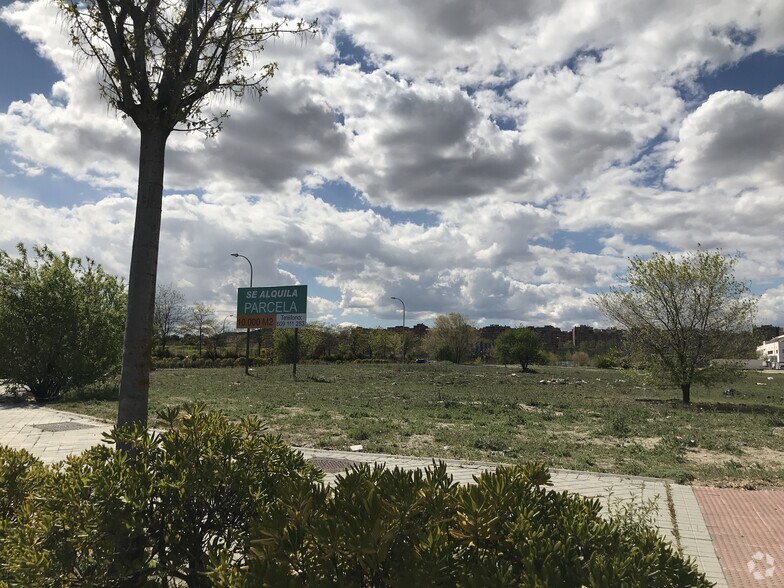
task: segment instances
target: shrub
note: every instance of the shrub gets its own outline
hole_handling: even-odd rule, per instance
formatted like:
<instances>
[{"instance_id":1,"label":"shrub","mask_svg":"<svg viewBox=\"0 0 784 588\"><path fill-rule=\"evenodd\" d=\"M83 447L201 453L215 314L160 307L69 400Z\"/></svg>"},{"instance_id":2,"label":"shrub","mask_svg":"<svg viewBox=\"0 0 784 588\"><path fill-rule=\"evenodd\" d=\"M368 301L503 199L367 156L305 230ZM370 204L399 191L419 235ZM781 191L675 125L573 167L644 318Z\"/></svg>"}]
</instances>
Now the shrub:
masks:
<instances>
[{"instance_id":1,"label":"shrub","mask_svg":"<svg viewBox=\"0 0 784 588\"><path fill-rule=\"evenodd\" d=\"M408 471L361 465L338 477L333 489L301 485L280 501L272 503L258 527L248 568L232 579L239 585L302 586L421 586L423 577L433 586L710 586L690 561L684 562L670 545L642 521L631 525L627 517L619 521L602 519L599 501L544 489L550 475L541 464L501 468L475 477L476 484L456 486L443 463L424 470ZM225 581L229 576L221 565L212 574Z\"/></svg>"},{"instance_id":2,"label":"shrub","mask_svg":"<svg viewBox=\"0 0 784 588\"><path fill-rule=\"evenodd\" d=\"M23 504L31 494L39 490L49 470L36 458L24 450L16 450L0 445L0 521L14 520Z\"/></svg>"},{"instance_id":3,"label":"shrub","mask_svg":"<svg viewBox=\"0 0 784 588\"><path fill-rule=\"evenodd\" d=\"M28 389L39 403L56 399L68 390L92 384L119 371L121 357L127 296L121 280L105 273L102 267L89 258L84 261L69 256L64 252L58 255L46 247L34 247L32 260L21 242L17 247L18 255L14 258L0 250L0 372L0 380Z\"/></svg>"},{"instance_id":4,"label":"shrub","mask_svg":"<svg viewBox=\"0 0 784 588\"><path fill-rule=\"evenodd\" d=\"M132 453L119 452L108 446L97 446L46 471L47 475L39 476L40 463L23 454L5 449L0 487L0 505L11 504L0 515L0 579L11 585L42 586L170 585L173 581L193 586L211 585L205 574L216 561L224 561L224 565L241 566L250 550L250 524L261 516L268 503L278 501L291 485L315 483L323 475L277 438L264 434L259 422L251 418L232 424L219 412L206 413L201 405L193 405L181 413L174 408L157 415L168 425L164 433L149 435L141 428L115 429L107 440L128 443Z\"/></svg>"},{"instance_id":5,"label":"shrub","mask_svg":"<svg viewBox=\"0 0 784 588\"><path fill-rule=\"evenodd\" d=\"M407 471L367 465L355 466L329 487L321 483L321 474L277 438L266 435L254 418L231 424L221 413L206 413L202 405L192 405L183 412L173 409L158 414L166 430L151 435L140 428L115 429L106 440L127 444L129 453L100 445L49 469L26 453L0 448L0 585L43 586L418 586L425 582L438 586L709 586L691 562L686 562L633 510L605 520L598 501L548 490L549 473L542 463L500 468L475 477L475 484L457 486L441 462L423 470Z\"/></svg>"},{"instance_id":6,"label":"shrub","mask_svg":"<svg viewBox=\"0 0 784 588\"><path fill-rule=\"evenodd\" d=\"M615 367L615 364L610 356L603 355L595 358L594 363L595 368L608 369Z\"/></svg>"},{"instance_id":7,"label":"shrub","mask_svg":"<svg viewBox=\"0 0 784 588\"><path fill-rule=\"evenodd\" d=\"M585 352L581 351L577 351L572 354L571 359L575 366L582 367L588 366L590 361L589 355Z\"/></svg>"}]
</instances>

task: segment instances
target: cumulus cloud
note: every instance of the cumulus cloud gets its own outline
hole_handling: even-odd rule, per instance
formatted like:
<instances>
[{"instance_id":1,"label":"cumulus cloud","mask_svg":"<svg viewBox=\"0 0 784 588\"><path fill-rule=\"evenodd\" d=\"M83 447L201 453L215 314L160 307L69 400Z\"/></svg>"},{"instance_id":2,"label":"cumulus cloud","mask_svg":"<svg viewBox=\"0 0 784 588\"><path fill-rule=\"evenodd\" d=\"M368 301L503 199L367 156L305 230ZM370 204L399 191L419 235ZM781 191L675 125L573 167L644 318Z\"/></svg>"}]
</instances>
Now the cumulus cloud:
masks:
<instances>
[{"instance_id":1,"label":"cumulus cloud","mask_svg":"<svg viewBox=\"0 0 784 588\"><path fill-rule=\"evenodd\" d=\"M776 222L784 171L784 88L759 97L741 90L701 94L700 79L731 67L753 52L784 50L784 4L767 0L678 1L584 0L459 2L397 0L370 6L347 0L303 0L274 4L262 19L320 17L321 31L315 38L273 40L248 68L274 60L280 67L262 99L212 104L232 114L215 140L175 132L168 145L159 281L179 285L191 302L205 301L231 312L237 287L247 281L247 267L227 255L236 250L252 258L256 283L288 283L309 280L317 290L310 305L313 319L332 322L398 320L390 296L404 297L411 320L430 320L437 314L458 311L477 321L556 325L601 324L590 297L619 279L630 256L707 247L740 252L739 278L757 281L767 322L784 322L779 301L784 264L769 252L778 249L780 229ZM121 277L127 273L138 156L138 131L100 101L95 67L75 57L51 2L13 2L0 16L35 43L40 54L54 63L61 78L0 114L0 205L4 209L0 246L8 251L19 240L92 256ZM60 176L93 189L71 194L65 183L58 193L24 198L18 183L25 178L55 185ZM340 183L359 196L341 200L330 187Z\"/></svg>"},{"instance_id":2,"label":"cumulus cloud","mask_svg":"<svg viewBox=\"0 0 784 588\"><path fill-rule=\"evenodd\" d=\"M676 165L668 171L666 180L680 189L693 189L705 184L733 186L740 190L751 186L768 185L780 185L784 179L784 86L780 86L764 97L756 97L740 91L727 91L714 93L698 108L685 119L680 130L677 144L673 147Z\"/></svg>"}]
</instances>

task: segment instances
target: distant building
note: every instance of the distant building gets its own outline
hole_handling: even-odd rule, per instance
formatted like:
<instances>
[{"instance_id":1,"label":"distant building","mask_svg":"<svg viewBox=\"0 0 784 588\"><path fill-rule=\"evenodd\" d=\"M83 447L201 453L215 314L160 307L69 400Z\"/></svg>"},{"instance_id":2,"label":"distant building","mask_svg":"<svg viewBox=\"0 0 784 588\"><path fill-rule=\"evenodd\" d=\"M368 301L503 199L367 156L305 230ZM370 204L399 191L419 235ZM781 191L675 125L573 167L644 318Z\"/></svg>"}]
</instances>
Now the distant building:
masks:
<instances>
[{"instance_id":1,"label":"distant building","mask_svg":"<svg viewBox=\"0 0 784 588\"><path fill-rule=\"evenodd\" d=\"M621 345L623 334L621 330L615 328L599 329L584 325L574 326L572 333L572 342L575 349L579 349L581 345L588 344L603 344L609 347L617 347Z\"/></svg>"},{"instance_id":2,"label":"distant building","mask_svg":"<svg viewBox=\"0 0 784 588\"><path fill-rule=\"evenodd\" d=\"M543 327L531 327L541 339L543 349L550 352L555 352L562 346L570 342L572 338L571 333L551 325L547 325Z\"/></svg>"},{"instance_id":3,"label":"distant building","mask_svg":"<svg viewBox=\"0 0 784 588\"><path fill-rule=\"evenodd\" d=\"M418 337L423 337L428 333L429 327L423 323L418 323L412 327L414 334Z\"/></svg>"},{"instance_id":4,"label":"distant building","mask_svg":"<svg viewBox=\"0 0 784 588\"><path fill-rule=\"evenodd\" d=\"M402 334L408 334L413 333L414 336L421 338L425 336L429 330L428 326L422 323L418 323L412 327L404 327L400 325L389 327L386 329L395 333Z\"/></svg>"},{"instance_id":5,"label":"distant building","mask_svg":"<svg viewBox=\"0 0 784 588\"><path fill-rule=\"evenodd\" d=\"M492 342L503 332L507 330L511 329L511 327L506 325L502 325L492 324L478 329L479 338Z\"/></svg>"},{"instance_id":6,"label":"distant building","mask_svg":"<svg viewBox=\"0 0 784 588\"><path fill-rule=\"evenodd\" d=\"M758 356L770 367L777 369L784 367L784 335L780 335L769 340L763 342L757 349Z\"/></svg>"}]
</instances>

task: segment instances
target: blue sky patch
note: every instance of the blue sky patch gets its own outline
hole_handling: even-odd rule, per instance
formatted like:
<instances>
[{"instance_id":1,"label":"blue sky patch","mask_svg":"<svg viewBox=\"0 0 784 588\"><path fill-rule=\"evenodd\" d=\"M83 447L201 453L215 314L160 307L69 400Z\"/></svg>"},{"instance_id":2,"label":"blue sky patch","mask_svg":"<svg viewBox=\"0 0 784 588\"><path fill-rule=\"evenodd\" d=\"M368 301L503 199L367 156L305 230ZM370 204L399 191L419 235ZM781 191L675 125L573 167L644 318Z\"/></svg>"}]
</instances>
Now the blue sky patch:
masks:
<instances>
[{"instance_id":1,"label":"blue sky patch","mask_svg":"<svg viewBox=\"0 0 784 588\"><path fill-rule=\"evenodd\" d=\"M707 95L724 90L733 90L742 91L759 96L770 93L776 87L784 83L784 53L773 53L761 51L751 54L738 62L721 68L713 72L701 74L696 81Z\"/></svg>"},{"instance_id":2,"label":"blue sky patch","mask_svg":"<svg viewBox=\"0 0 784 588\"><path fill-rule=\"evenodd\" d=\"M361 71L368 74L378 69L373 63L368 53L360 46L356 44L351 36L344 32L338 32L335 36L335 42L338 53L337 62L346 65L359 65Z\"/></svg>"},{"instance_id":3,"label":"blue sky patch","mask_svg":"<svg viewBox=\"0 0 784 588\"><path fill-rule=\"evenodd\" d=\"M52 63L38 55L33 44L25 38L18 34L12 27L0 20L0 54L7 56L0 60L0 79L5 80L0 86L0 109L5 112L12 101L20 100L28 100L33 93L49 95L52 85L61 78L59 73Z\"/></svg>"}]
</instances>

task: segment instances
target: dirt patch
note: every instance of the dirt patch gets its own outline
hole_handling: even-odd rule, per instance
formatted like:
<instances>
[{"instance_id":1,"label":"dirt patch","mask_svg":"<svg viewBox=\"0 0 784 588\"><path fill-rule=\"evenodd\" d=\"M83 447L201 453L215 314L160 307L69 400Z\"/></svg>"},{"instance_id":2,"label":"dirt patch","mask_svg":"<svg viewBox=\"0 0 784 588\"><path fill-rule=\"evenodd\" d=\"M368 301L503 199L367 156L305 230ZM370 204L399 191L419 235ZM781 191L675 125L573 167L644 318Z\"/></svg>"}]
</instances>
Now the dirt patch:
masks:
<instances>
[{"instance_id":1,"label":"dirt patch","mask_svg":"<svg viewBox=\"0 0 784 588\"><path fill-rule=\"evenodd\" d=\"M763 469L784 467L784 452L766 448L755 448L743 449L740 455L708 450L700 448L688 449L684 456L687 462L693 463L699 465L712 465L721 466L731 461L739 464L743 467L757 466Z\"/></svg>"},{"instance_id":2,"label":"dirt patch","mask_svg":"<svg viewBox=\"0 0 784 588\"><path fill-rule=\"evenodd\" d=\"M522 410L528 412L538 413L542 412L542 409L529 405L523 403L519 403L517 406Z\"/></svg>"},{"instance_id":3,"label":"dirt patch","mask_svg":"<svg viewBox=\"0 0 784 588\"><path fill-rule=\"evenodd\" d=\"M434 445L435 441L433 436L428 434L414 434L409 437L405 438L400 447L403 448L408 452L412 452L412 454L417 451L429 449Z\"/></svg>"},{"instance_id":4,"label":"dirt patch","mask_svg":"<svg viewBox=\"0 0 784 588\"><path fill-rule=\"evenodd\" d=\"M563 416L564 413L560 411L553 411L547 408L543 408L529 405L522 403L520 403L516 406L520 409L526 412L541 414L545 413L550 414L558 417Z\"/></svg>"},{"instance_id":5,"label":"dirt patch","mask_svg":"<svg viewBox=\"0 0 784 588\"><path fill-rule=\"evenodd\" d=\"M784 467L784 452L765 447L759 448L744 449L744 456L762 466L766 466L771 465L779 467Z\"/></svg>"},{"instance_id":6,"label":"dirt patch","mask_svg":"<svg viewBox=\"0 0 784 588\"><path fill-rule=\"evenodd\" d=\"M721 466L730 461L741 462L742 456L717 451L713 451L700 448L690 448L685 452L684 459L689 463L700 465L706 465Z\"/></svg>"},{"instance_id":7,"label":"dirt patch","mask_svg":"<svg viewBox=\"0 0 784 588\"><path fill-rule=\"evenodd\" d=\"M638 444L644 448L648 450L654 449L662 440L662 437L632 437L627 440L631 443L635 443Z\"/></svg>"},{"instance_id":8,"label":"dirt patch","mask_svg":"<svg viewBox=\"0 0 784 588\"><path fill-rule=\"evenodd\" d=\"M273 419L285 418L289 416L296 415L305 414L305 409L301 407L280 407L277 413L270 415Z\"/></svg>"},{"instance_id":9,"label":"dirt patch","mask_svg":"<svg viewBox=\"0 0 784 588\"><path fill-rule=\"evenodd\" d=\"M595 431L567 430L559 431L559 435L565 435L573 440L584 443L602 447L628 447L634 445L638 445L647 450L652 450L662 441L662 437L657 436L653 437L643 437L639 436L633 437L617 437L601 436Z\"/></svg>"}]
</instances>

